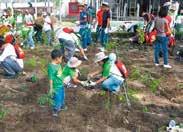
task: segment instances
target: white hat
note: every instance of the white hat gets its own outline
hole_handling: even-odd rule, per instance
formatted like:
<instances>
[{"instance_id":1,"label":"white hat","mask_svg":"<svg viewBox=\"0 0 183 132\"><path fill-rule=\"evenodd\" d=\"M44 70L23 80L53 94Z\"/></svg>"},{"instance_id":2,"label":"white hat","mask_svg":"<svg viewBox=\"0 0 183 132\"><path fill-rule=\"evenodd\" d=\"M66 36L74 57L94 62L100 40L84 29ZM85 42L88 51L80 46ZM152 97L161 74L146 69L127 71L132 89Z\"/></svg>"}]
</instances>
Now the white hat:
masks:
<instances>
[{"instance_id":1,"label":"white hat","mask_svg":"<svg viewBox=\"0 0 183 132\"><path fill-rule=\"evenodd\" d=\"M171 4L171 2L166 2L162 5L165 6L170 6Z\"/></svg>"},{"instance_id":2,"label":"white hat","mask_svg":"<svg viewBox=\"0 0 183 132\"><path fill-rule=\"evenodd\" d=\"M79 66L82 62L82 61L75 57L71 57L71 59L69 60L67 65L71 68L75 68Z\"/></svg>"},{"instance_id":3,"label":"white hat","mask_svg":"<svg viewBox=\"0 0 183 132\"><path fill-rule=\"evenodd\" d=\"M102 2L102 5L107 6L109 6L109 3L107 2Z\"/></svg>"},{"instance_id":4,"label":"white hat","mask_svg":"<svg viewBox=\"0 0 183 132\"><path fill-rule=\"evenodd\" d=\"M103 60L107 58L109 56L106 56L104 52L100 52L96 54L95 57L95 63L96 63Z\"/></svg>"}]
</instances>

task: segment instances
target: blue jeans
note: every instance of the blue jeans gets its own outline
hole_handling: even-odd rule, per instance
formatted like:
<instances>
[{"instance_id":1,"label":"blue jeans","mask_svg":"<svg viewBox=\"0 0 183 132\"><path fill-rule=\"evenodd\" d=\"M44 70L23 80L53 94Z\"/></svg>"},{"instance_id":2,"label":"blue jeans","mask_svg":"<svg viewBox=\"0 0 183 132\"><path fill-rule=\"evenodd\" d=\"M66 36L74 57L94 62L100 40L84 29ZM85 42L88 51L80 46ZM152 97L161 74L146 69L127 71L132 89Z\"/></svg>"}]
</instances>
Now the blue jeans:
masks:
<instances>
[{"instance_id":1,"label":"blue jeans","mask_svg":"<svg viewBox=\"0 0 183 132\"><path fill-rule=\"evenodd\" d=\"M53 110L58 111L62 108L60 107L63 107L65 104L65 90L63 86L61 86L56 89L58 89L54 94L52 100L53 98L53 107L52 105Z\"/></svg>"},{"instance_id":2,"label":"blue jeans","mask_svg":"<svg viewBox=\"0 0 183 132\"><path fill-rule=\"evenodd\" d=\"M87 46L89 46L92 42L91 32L91 28L87 28Z\"/></svg>"},{"instance_id":3,"label":"blue jeans","mask_svg":"<svg viewBox=\"0 0 183 132\"><path fill-rule=\"evenodd\" d=\"M101 34L101 26L99 25L97 25L96 32L96 42L98 42Z\"/></svg>"},{"instance_id":4,"label":"blue jeans","mask_svg":"<svg viewBox=\"0 0 183 132\"><path fill-rule=\"evenodd\" d=\"M88 40L86 39L88 39L87 34L88 36L88 32L87 29L88 31L87 27L83 28L80 28L79 34L81 35L82 47L83 49L87 48L88 44Z\"/></svg>"},{"instance_id":5,"label":"blue jeans","mask_svg":"<svg viewBox=\"0 0 183 132\"><path fill-rule=\"evenodd\" d=\"M4 61L0 62L0 67L4 69L5 75L10 76L14 76L18 73L22 71L22 69L17 62L17 61L9 57L7 57Z\"/></svg>"},{"instance_id":6,"label":"blue jeans","mask_svg":"<svg viewBox=\"0 0 183 132\"><path fill-rule=\"evenodd\" d=\"M47 43L45 44L49 45L52 45L52 31L50 30L46 31L45 31L47 39Z\"/></svg>"},{"instance_id":7,"label":"blue jeans","mask_svg":"<svg viewBox=\"0 0 183 132\"><path fill-rule=\"evenodd\" d=\"M102 88L105 90L108 90L112 92L112 91L116 91L116 89L120 88L120 85L124 82L120 80L113 76L111 76L105 80L102 84Z\"/></svg>"},{"instance_id":8,"label":"blue jeans","mask_svg":"<svg viewBox=\"0 0 183 132\"><path fill-rule=\"evenodd\" d=\"M108 43L108 32L106 35L105 30L107 28L101 28L100 41L100 42L102 46L102 47L106 47L106 46Z\"/></svg>"},{"instance_id":9,"label":"blue jeans","mask_svg":"<svg viewBox=\"0 0 183 132\"><path fill-rule=\"evenodd\" d=\"M163 54L164 64L165 65L169 64L168 63L168 38L167 37L163 37L157 36L154 46L154 62L158 64L159 64L159 54L162 49Z\"/></svg>"},{"instance_id":10,"label":"blue jeans","mask_svg":"<svg viewBox=\"0 0 183 132\"><path fill-rule=\"evenodd\" d=\"M34 31L35 30L31 29L28 34L27 43L29 46L29 47L33 47L34 49L35 45L34 43L33 36Z\"/></svg>"},{"instance_id":11,"label":"blue jeans","mask_svg":"<svg viewBox=\"0 0 183 132\"><path fill-rule=\"evenodd\" d=\"M62 54L66 53L65 52L66 49L67 54L65 55L66 61L70 60L70 58L74 56L75 52L75 47L76 49L75 45L72 41L63 39L64 38L59 38L59 41L62 45L61 49L60 49Z\"/></svg>"},{"instance_id":12,"label":"blue jeans","mask_svg":"<svg viewBox=\"0 0 183 132\"><path fill-rule=\"evenodd\" d=\"M42 42L42 30L37 30L36 34L35 35L36 41L41 44Z\"/></svg>"}]
</instances>

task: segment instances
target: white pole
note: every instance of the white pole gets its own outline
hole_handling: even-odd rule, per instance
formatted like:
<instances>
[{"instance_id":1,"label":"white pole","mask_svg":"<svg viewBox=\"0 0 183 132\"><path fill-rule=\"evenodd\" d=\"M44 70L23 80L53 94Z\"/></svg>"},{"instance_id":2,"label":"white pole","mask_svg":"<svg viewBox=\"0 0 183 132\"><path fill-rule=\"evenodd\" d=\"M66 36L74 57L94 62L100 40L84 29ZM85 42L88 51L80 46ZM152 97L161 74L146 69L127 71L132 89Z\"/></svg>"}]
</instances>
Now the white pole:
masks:
<instances>
[{"instance_id":1,"label":"white pole","mask_svg":"<svg viewBox=\"0 0 183 132\"><path fill-rule=\"evenodd\" d=\"M35 3L35 18L37 18L37 12L38 14L37 5L37 0L35 0L34 5Z\"/></svg>"}]
</instances>

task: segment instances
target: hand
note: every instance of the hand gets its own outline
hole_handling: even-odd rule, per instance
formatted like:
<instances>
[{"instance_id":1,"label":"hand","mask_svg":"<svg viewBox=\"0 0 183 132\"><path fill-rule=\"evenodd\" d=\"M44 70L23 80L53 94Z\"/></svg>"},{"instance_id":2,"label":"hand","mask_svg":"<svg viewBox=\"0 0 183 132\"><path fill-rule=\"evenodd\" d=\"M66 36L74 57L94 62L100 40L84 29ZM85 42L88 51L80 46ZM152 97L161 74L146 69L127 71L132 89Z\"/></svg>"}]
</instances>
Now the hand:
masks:
<instances>
[{"instance_id":1,"label":"hand","mask_svg":"<svg viewBox=\"0 0 183 132\"><path fill-rule=\"evenodd\" d=\"M104 32L106 33L104 34L108 34L109 32L109 28L106 28Z\"/></svg>"},{"instance_id":2,"label":"hand","mask_svg":"<svg viewBox=\"0 0 183 132\"><path fill-rule=\"evenodd\" d=\"M50 88L49 93L48 94L52 97L54 92L53 88Z\"/></svg>"},{"instance_id":3,"label":"hand","mask_svg":"<svg viewBox=\"0 0 183 132\"><path fill-rule=\"evenodd\" d=\"M96 84L96 82L90 81L89 84L89 86L95 86Z\"/></svg>"},{"instance_id":4,"label":"hand","mask_svg":"<svg viewBox=\"0 0 183 132\"><path fill-rule=\"evenodd\" d=\"M82 81L80 82L82 86L87 87L89 85L87 81Z\"/></svg>"}]
</instances>

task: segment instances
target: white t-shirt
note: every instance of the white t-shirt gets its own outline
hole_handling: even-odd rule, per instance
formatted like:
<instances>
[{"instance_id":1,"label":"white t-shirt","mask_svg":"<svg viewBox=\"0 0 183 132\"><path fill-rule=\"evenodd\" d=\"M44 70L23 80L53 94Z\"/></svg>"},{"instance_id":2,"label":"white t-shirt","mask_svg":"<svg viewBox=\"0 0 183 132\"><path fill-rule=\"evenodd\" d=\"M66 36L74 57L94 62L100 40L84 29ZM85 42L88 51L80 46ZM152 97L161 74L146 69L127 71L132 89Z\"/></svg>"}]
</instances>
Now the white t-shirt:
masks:
<instances>
[{"instance_id":1,"label":"white t-shirt","mask_svg":"<svg viewBox=\"0 0 183 132\"><path fill-rule=\"evenodd\" d=\"M0 62L4 61L6 58L7 57L11 56L12 59L16 60L21 68L25 67L24 66L23 61L23 59L18 59L16 54L15 49L13 45L9 43L8 45L7 43L1 55L0 56Z\"/></svg>"},{"instance_id":2,"label":"white t-shirt","mask_svg":"<svg viewBox=\"0 0 183 132\"><path fill-rule=\"evenodd\" d=\"M33 20L34 22L33 17L31 14L27 14L29 15L25 15L25 20L26 24L30 25L33 24Z\"/></svg>"},{"instance_id":3,"label":"white t-shirt","mask_svg":"<svg viewBox=\"0 0 183 132\"><path fill-rule=\"evenodd\" d=\"M49 16L47 16L44 20L43 30L46 31L51 30L51 26L50 23L51 25L51 20Z\"/></svg>"}]
</instances>

